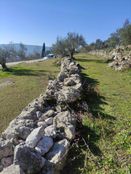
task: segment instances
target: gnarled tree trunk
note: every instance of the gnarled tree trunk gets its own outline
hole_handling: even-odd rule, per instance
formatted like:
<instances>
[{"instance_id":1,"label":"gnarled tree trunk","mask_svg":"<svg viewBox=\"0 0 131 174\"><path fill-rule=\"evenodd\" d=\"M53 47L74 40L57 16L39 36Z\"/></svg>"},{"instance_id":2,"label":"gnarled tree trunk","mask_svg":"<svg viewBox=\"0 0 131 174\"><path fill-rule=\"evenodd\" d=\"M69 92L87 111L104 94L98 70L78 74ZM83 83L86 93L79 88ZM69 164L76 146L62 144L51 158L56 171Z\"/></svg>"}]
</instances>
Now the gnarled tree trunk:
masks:
<instances>
[{"instance_id":1,"label":"gnarled tree trunk","mask_svg":"<svg viewBox=\"0 0 131 174\"><path fill-rule=\"evenodd\" d=\"M7 67L5 62L2 62L1 64L3 72L4 71L8 71L9 70L8 67Z\"/></svg>"}]
</instances>

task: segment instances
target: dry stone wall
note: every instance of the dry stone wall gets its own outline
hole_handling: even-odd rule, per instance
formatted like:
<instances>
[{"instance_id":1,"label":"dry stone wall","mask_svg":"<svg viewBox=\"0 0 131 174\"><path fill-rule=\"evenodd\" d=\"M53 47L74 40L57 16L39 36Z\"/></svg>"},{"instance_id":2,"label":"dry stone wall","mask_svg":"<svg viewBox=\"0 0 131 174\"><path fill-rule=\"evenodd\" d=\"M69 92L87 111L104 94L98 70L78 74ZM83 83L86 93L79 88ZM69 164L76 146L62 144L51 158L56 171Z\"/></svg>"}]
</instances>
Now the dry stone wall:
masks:
<instances>
[{"instance_id":1,"label":"dry stone wall","mask_svg":"<svg viewBox=\"0 0 131 174\"><path fill-rule=\"evenodd\" d=\"M91 50L93 51L89 51L89 54L101 56L105 58L106 60L108 58L109 54L109 52L105 50Z\"/></svg>"},{"instance_id":2,"label":"dry stone wall","mask_svg":"<svg viewBox=\"0 0 131 174\"><path fill-rule=\"evenodd\" d=\"M131 68L131 51L128 50L131 50L131 47L123 47L121 46L120 48L120 46L116 48L109 52L110 51L100 50L94 50L89 52L90 54L95 55L101 56L105 58L105 60L109 61L111 63L108 63L108 66L112 68L117 71L120 71L125 70Z\"/></svg>"},{"instance_id":3,"label":"dry stone wall","mask_svg":"<svg viewBox=\"0 0 131 174\"><path fill-rule=\"evenodd\" d=\"M109 67L111 67L116 70L119 71L131 68L131 51L126 51L126 49L124 48L119 47L119 48L114 49L111 53L110 55L112 60L113 61L109 63Z\"/></svg>"},{"instance_id":4,"label":"dry stone wall","mask_svg":"<svg viewBox=\"0 0 131 174\"><path fill-rule=\"evenodd\" d=\"M55 80L49 82L46 92L32 102L12 121L10 123L6 130L2 134L0 140L0 168L1 174L58 174L62 168L64 164L66 157L70 147L70 144L75 135L76 122L77 114L71 106L81 98L82 86L79 67L73 60L69 58L65 58L61 64L61 68L60 72Z\"/></svg>"}]
</instances>

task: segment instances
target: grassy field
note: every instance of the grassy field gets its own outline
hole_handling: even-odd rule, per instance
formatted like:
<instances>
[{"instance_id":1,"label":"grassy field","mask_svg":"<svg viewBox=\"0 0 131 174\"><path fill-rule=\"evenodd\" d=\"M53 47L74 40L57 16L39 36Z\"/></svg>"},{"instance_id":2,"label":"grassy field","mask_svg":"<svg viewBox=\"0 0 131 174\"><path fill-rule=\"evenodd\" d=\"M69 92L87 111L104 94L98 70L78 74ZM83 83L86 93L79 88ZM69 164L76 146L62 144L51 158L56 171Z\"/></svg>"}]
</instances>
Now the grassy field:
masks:
<instances>
[{"instance_id":1,"label":"grassy field","mask_svg":"<svg viewBox=\"0 0 131 174\"><path fill-rule=\"evenodd\" d=\"M81 129L81 133L82 137L78 144L79 146L74 145L69 154L67 165L64 169L65 172L61 173L76 174L131 174L131 110L131 71L123 72L116 72L107 66L107 65L102 58L96 56L84 54L80 54L76 56L76 58L80 65L84 67L83 73L85 82L84 88L85 90L84 94L89 106L90 114L86 115L83 121L83 128ZM90 93L86 91L87 83L90 88Z\"/></svg>"},{"instance_id":2,"label":"grassy field","mask_svg":"<svg viewBox=\"0 0 131 174\"><path fill-rule=\"evenodd\" d=\"M45 61L41 62L28 64L24 63L22 63L14 67L12 67L10 72L2 72L0 69L0 132L4 130L12 119L16 117L22 110L25 106L35 98L39 96L46 88L48 83L48 79L54 77L58 72L58 67L53 63L57 60L48 60L50 61Z\"/></svg>"}]
</instances>

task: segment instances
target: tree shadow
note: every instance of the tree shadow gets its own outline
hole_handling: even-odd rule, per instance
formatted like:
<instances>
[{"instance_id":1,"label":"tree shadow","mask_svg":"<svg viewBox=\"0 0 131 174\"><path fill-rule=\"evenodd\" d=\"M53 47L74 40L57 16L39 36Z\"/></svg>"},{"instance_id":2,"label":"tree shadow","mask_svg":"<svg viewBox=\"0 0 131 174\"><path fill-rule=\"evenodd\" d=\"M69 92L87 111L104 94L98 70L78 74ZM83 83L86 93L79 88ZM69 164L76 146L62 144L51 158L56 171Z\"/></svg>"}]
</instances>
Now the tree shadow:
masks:
<instances>
[{"instance_id":1,"label":"tree shadow","mask_svg":"<svg viewBox=\"0 0 131 174\"><path fill-rule=\"evenodd\" d=\"M91 157L88 156L87 158L92 158L92 155L100 160L102 160L103 156L103 154L100 148L101 147L98 147L97 143L101 137L101 135L94 129L89 126L85 125L81 125L79 128L78 126L76 131L80 132L79 133L78 136L78 140L69 152L68 154L67 161L66 165L62 171L61 174L67 174L65 173L71 174L73 173L78 174L83 173L79 170L85 168L85 160L89 160L87 159L85 159L86 153L91 155ZM82 96L82 100L86 101L86 102L88 106L88 113L86 114L89 118L93 120L102 119L107 120L109 124L113 124L113 121L117 119L115 117L105 113L104 110L101 105L108 105L108 104L105 97L101 95L98 88L99 82L97 79L94 79L83 73L81 73L82 75L83 92ZM107 130L109 129L104 128L104 131L106 131L106 135L110 135L113 133L112 130ZM88 171L88 168L85 170ZM76 138L77 140L77 136L76 134ZM96 163L98 162L96 161L95 161ZM100 164L95 164L98 165Z\"/></svg>"},{"instance_id":2,"label":"tree shadow","mask_svg":"<svg viewBox=\"0 0 131 174\"><path fill-rule=\"evenodd\" d=\"M11 74L17 76L45 76L43 75L47 76L47 75L51 77L52 76L53 77L55 73L56 75L57 71L53 71L52 73L48 71L44 70L40 70L36 69L37 70L33 69L29 69L21 68L22 69L18 68L14 67L16 68L10 68L8 72L8 74Z\"/></svg>"},{"instance_id":3,"label":"tree shadow","mask_svg":"<svg viewBox=\"0 0 131 174\"><path fill-rule=\"evenodd\" d=\"M88 58L82 59L84 58L77 58L77 61L82 62L89 62L102 63L106 63L106 58L105 60L103 59L98 59Z\"/></svg>"},{"instance_id":4,"label":"tree shadow","mask_svg":"<svg viewBox=\"0 0 131 174\"><path fill-rule=\"evenodd\" d=\"M100 106L104 105L108 105L107 101L106 103L106 98L100 94L100 92L98 88L99 82L97 79L94 79L88 76L87 74L83 73L82 72L82 77L83 89L84 89L83 93L83 97L82 97L85 102L86 100L86 104L87 102L89 109L88 107L89 113L93 116L91 117L95 118L108 119L113 120L117 119L115 117L108 114L104 113L104 109Z\"/></svg>"}]
</instances>

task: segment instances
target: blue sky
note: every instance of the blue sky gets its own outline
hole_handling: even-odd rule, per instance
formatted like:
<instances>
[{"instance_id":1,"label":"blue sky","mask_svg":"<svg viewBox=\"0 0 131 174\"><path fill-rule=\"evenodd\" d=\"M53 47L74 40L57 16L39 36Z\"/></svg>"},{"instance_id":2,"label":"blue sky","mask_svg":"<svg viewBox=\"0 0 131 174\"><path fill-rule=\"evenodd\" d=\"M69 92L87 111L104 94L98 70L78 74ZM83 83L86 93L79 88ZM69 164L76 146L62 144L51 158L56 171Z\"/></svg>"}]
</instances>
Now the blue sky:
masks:
<instances>
[{"instance_id":1,"label":"blue sky","mask_svg":"<svg viewBox=\"0 0 131 174\"><path fill-rule=\"evenodd\" d=\"M83 35L86 39L87 43L92 42L99 38L104 40L113 32L118 28L121 27L125 19L128 18L131 22L131 0L0 0L0 43L8 43L11 41L16 42L14 43L22 42L26 44L42 45L43 42L45 42L47 46L51 46L51 44L55 42L57 36L65 36L67 32L77 32Z\"/></svg>"}]
</instances>

